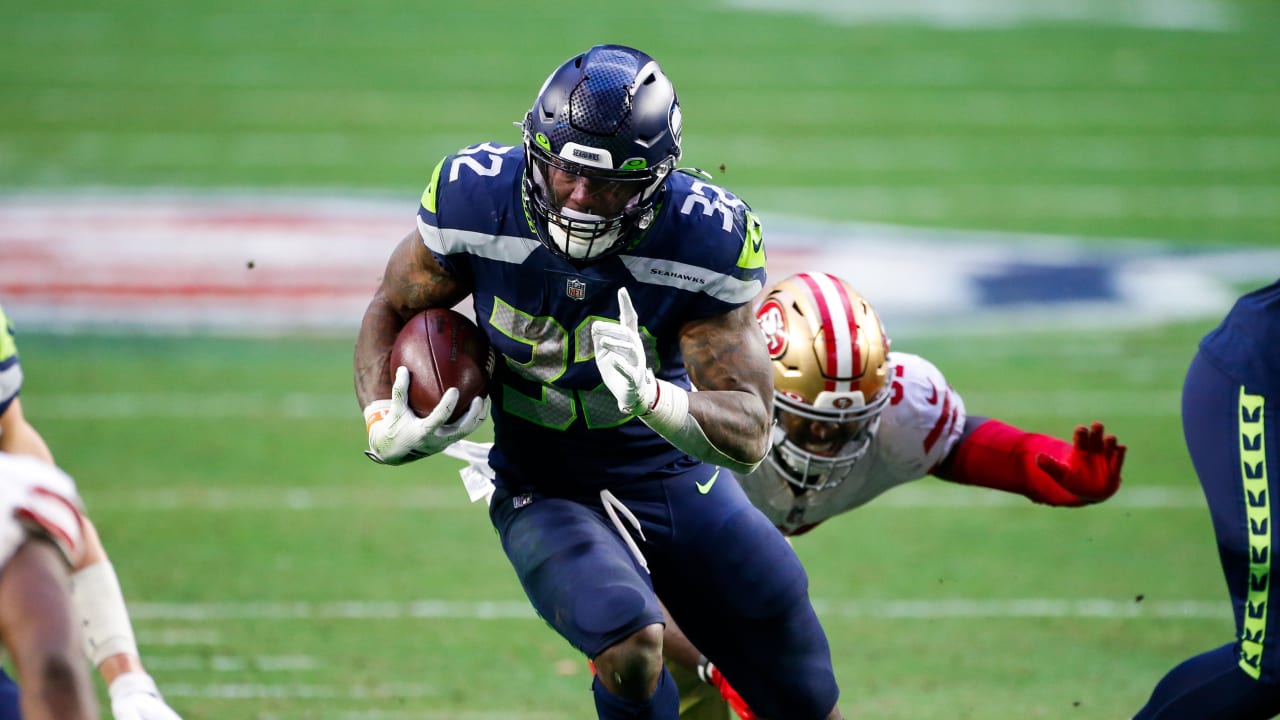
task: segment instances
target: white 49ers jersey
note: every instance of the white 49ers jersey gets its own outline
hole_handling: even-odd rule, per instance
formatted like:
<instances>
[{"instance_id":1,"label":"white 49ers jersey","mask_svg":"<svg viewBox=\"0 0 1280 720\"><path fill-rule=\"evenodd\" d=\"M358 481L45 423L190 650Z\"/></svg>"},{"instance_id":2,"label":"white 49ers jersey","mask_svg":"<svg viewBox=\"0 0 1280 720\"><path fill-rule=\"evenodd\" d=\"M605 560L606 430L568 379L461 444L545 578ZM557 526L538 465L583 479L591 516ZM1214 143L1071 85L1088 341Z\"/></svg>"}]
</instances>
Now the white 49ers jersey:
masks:
<instances>
[{"instance_id":1,"label":"white 49ers jersey","mask_svg":"<svg viewBox=\"0 0 1280 720\"><path fill-rule=\"evenodd\" d=\"M34 536L47 537L61 550L69 565L74 565L83 553L83 532L81 522L81 503L73 480L61 470L40 459L0 452L0 569L4 566L21 545Z\"/></svg>"},{"instance_id":2,"label":"white 49ers jersey","mask_svg":"<svg viewBox=\"0 0 1280 720\"><path fill-rule=\"evenodd\" d=\"M796 494L791 485L773 463L765 462L749 475L737 477L750 499L786 535L797 535L834 516L861 506L888 490L926 475L948 456L963 432L966 416L962 400L948 385L941 371L923 357L893 351L889 356L892 398L882 413L878 430L864 456L851 466L834 472L843 474L843 479L833 487Z\"/></svg>"}]
</instances>

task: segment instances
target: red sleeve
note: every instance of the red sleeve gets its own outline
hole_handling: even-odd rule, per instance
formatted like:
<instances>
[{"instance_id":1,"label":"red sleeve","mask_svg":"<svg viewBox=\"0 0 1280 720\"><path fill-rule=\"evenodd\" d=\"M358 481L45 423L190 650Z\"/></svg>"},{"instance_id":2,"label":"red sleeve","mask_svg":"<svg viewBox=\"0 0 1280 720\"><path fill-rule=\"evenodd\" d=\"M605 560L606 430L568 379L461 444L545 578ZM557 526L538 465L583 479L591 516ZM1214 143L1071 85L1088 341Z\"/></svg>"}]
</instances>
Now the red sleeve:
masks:
<instances>
[{"instance_id":1,"label":"red sleeve","mask_svg":"<svg viewBox=\"0 0 1280 720\"><path fill-rule=\"evenodd\" d=\"M980 422L972 431L967 429L951 454L934 473L939 478L961 484L986 487L1022 495L1037 503L1055 506L1081 506L1089 503L1063 488L1038 466L1036 459L1040 454L1048 455L1067 463L1072 453L1072 446L1064 441L1046 435L1030 433L997 420L970 417Z\"/></svg>"}]
</instances>

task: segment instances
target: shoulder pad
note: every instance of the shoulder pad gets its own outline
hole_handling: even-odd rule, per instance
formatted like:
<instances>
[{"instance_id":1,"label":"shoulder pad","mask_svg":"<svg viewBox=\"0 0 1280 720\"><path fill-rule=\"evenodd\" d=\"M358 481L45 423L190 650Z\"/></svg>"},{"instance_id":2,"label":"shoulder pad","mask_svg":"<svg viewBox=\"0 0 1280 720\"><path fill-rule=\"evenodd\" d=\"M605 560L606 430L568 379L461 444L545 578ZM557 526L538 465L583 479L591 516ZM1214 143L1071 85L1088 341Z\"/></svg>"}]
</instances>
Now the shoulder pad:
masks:
<instances>
[{"instance_id":1,"label":"shoulder pad","mask_svg":"<svg viewBox=\"0 0 1280 720\"><path fill-rule=\"evenodd\" d=\"M3 550L5 559L29 536L45 537L54 542L72 567L78 564L84 554L84 538L81 503L73 480L60 469L38 458L0 453L0 533L7 541Z\"/></svg>"},{"instance_id":2,"label":"shoulder pad","mask_svg":"<svg viewBox=\"0 0 1280 720\"><path fill-rule=\"evenodd\" d=\"M15 509L15 517L31 534L44 537L52 541L62 554L69 567L75 568L84 557L84 537L81 512L74 502L44 487L33 487L26 500Z\"/></svg>"}]
</instances>

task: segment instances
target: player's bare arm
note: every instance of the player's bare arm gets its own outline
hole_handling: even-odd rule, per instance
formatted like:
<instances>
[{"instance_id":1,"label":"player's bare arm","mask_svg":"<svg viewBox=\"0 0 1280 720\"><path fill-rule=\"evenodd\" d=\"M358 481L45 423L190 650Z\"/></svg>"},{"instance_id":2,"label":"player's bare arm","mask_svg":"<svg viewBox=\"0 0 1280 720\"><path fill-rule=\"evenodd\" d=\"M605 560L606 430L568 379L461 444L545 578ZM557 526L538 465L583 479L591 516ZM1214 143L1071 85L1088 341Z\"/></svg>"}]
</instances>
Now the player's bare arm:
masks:
<instances>
[{"instance_id":1,"label":"player's bare arm","mask_svg":"<svg viewBox=\"0 0 1280 720\"><path fill-rule=\"evenodd\" d=\"M453 422L448 422L459 396L456 387L447 390L436 407L423 418L410 411L407 401L410 372L404 365L395 369L393 380L390 358L398 333L415 314L429 308L449 308L471 293L472 287L457 280L438 263L415 230L400 242L389 259L381 285L366 310L354 353L355 391L365 419L369 445L366 455L379 464L398 465L432 455L473 431L487 418L488 398L474 398L462 417Z\"/></svg>"},{"instance_id":2,"label":"player's bare arm","mask_svg":"<svg viewBox=\"0 0 1280 720\"><path fill-rule=\"evenodd\" d=\"M727 454L749 463L759 461L767 453L772 413L772 371L766 347L751 307L745 305L724 315L689 322L681 330L681 348L691 381L700 392L690 394L689 411L697 420L711 442Z\"/></svg>"},{"instance_id":3,"label":"player's bare arm","mask_svg":"<svg viewBox=\"0 0 1280 720\"><path fill-rule=\"evenodd\" d=\"M50 450L40 434L25 418L20 397L14 397L10 404L0 416L0 451L37 457L51 464L55 461Z\"/></svg>"},{"instance_id":4,"label":"player's bare arm","mask_svg":"<svg viewBox=\"0 0 1280 720\"><path fill-rule=\"evenodd\" d=\"M420 311L432 307L452 307L472 291L441 267L415 230L405 236L389 258L381 284L365 312L355 348L355 386L357 399L362 408L377 399L390 397L392 378L388 367L391 350L396 336L407 320Z\"/></svg>"},{"instance_id":5,"label":"player's bare arm","mask_svg":"<svg viewBox=\"0 0 1280 720\"><path fill-rule=\"evenodd\" d=\"M33 538L19 548L0 575L0 634L14 659L23 694L22 711L27 720L77 720L97 717L93 688L82 656L71 599L68 595L66 569L60 556L52 543Z\"/></svg>"}]
</instances>

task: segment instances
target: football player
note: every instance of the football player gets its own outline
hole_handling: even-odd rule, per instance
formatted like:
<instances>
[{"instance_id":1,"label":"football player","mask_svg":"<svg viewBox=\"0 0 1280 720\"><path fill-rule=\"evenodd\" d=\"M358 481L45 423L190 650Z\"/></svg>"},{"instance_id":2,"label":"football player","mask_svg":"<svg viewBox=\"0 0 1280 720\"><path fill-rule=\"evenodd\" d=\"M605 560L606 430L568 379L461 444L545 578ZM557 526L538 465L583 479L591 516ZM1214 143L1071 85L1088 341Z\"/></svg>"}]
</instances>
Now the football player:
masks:
<instances>
[{"instance_id":1,"label":"football player","mask_svg":"<svg viewBox=\"0 0 1280 720\"><path fill-rule=\"evenodd\" d=\"M1187 659L1162 678L1135 720L1262 719L1280 716L1280 614L1271 604L1272 551L1280 545L1276 506L1272 502L1280 488L1280 280L1240 297L1221 323L1202 339L1184 380L1181 409L1185 441L1208 504L1234 614L1236 632L1232 642Z\"/></svg>"},{"instance_id":2,"label":"football player","mask_svg":"<svg viewBox=\"0 0 1280 720\"><path fill-rule=\"evenodd\" d=\"M1125 450L1099 423L1077 427L1071 442L1017 428L996 419L966 414L965 404L936 366L918 355L890 351L890 341L873 306L848 283L827 273L798 273L778 283L758 306L756 315L772 358L776 422L772 452L757 471L739 477L748 495L786 536L802 535L828 519L859 507L893 487L930 475L959 484L992 488L1025 496L1033 502L1053 506L1080 506L1103 501L1118 490Z\"/></svg>"},{"instance_id":3,"label":"football player","mask_svg":"<svg viewBox=\"0 0 1280 720\"><path fill-rule=\"evenodd\" d=\"M179 716L165 703L155 683L141 662L119 581L92 522L86 516L83 520L84 551L79 557L72 575L72 599L83 629L84 653L106 682L115 720L180 720ZM12 325L0 307L0 452L32 456L51 465L53 456L42 436L26 418L19 395L23 380L23 369L19 359ZM20 717L17 707L18 692L11 679L0 670L0 720L15 720Z\"/></svg>"},{"instance_id":4,"label":"football player","mask_svg":"<svg viewBox=\"0 0 1280 720\"><path fill-rule=\"evenodd\" d=\"M1119 488L1125 448L1098 423L1076 429L1072 442L1025 431L995 419L966 414L964 403L937 367L919 355L890 351L890 341L873 306L844 280L823 272L795 274L774 285L755 312L772 360L775 423L772 448L764 463L752 471L734 473L749 498L784 536L802 535L829 519L859 507L892 488L929 475L956 483L999 489L1048 506L1080 506L1105 500ZM714 687L744 720L755 715L720 672L686 640L675 622L667 623L665 647L690 708L681 716L689 720L712 720L729 717L726 704L696 685L697 678ZM462 472L474 499L483 495L485 472L478 444L467 444L451 449L449 454L469 462Z\"/></svg>"},{"instance_id":5,"label":"football player","mask_svg":"<svg viewBox=\"0 0 1280 720\"><path fill-rule=\"evenodd\" d=\"M81 654L80 637L69 588L68 572L84 552L81 505L72 480L51 464L35 458L0 452L0 637L22 680L21 707L26 720L88 720L98 717L92 682Z\"/></svg>"},{"instance_id":6,"label":"football player","mask_svg":"<svg viewBox=\"0 0 1280 720\"><path fill-rule=\"evenodd\" d=\"M918 355L890 350L890 340L874 307L846 281L823 272L794 274L775 285L757 308L756 317L767 343L773 367L775 424L772 449L765 463L749 474L735 474L749 497L785 536L803 535L829 519L859 507L892 488L929 475L955 483L1003 490L1044 505L1074 507L1104 501L1118 490L1126 448L1099 423L1077 427L1071 442L1020 429L996 419L967 414L963 401L936 366ZM669 628L668 652L695 659L698 675L721 690L729 704L746 720L752 714L709 662L678 642L677 628Z\"/></svg>"},{"instance_id":7,"label":"football player","mask_svg":"<svg viewBox=\"0 0 1280 720\"><path fill-rule=\"evenodd\" d=\"M841 717L827 639L808 598L805 572L793 550L733 482L716 482L724 466L747 474L763 460L768 448L772 401L769 361L750 306L766 280L760 222L741 199L696 173L679 171L682 117L673 85L654 58L633 48L601 44L571 58L549 75L522 123L522 145L481 143L447 157L436 167L421 201L417 228L394 250L379 289L364 316L355 351L355 386L365 416L371 458L394 465L438 452L475 429L486 417L490 401L477 398L458 421L446 423L457 403L456 387L423 419L407 409L408 371L387 366L397 332L416 312L473 298L474 316L498 354L492 396L495 443L487 458L496 477L489 515L526 593L541 617L596 665L593 692L599 718L676 718L680 698L662 659L664 616L659 594L685 631L765 716L803 720Z\"/></svg>"}]
</instances>

